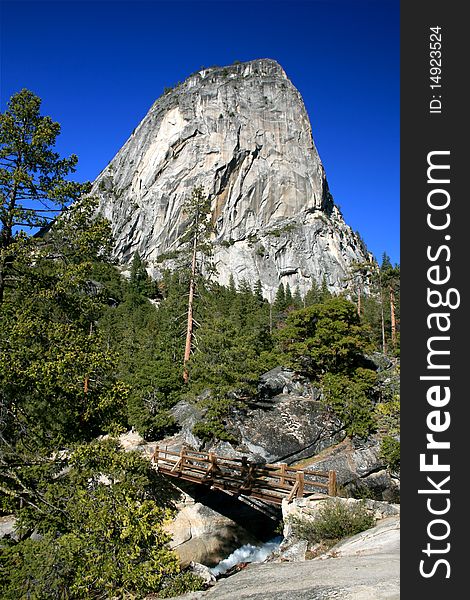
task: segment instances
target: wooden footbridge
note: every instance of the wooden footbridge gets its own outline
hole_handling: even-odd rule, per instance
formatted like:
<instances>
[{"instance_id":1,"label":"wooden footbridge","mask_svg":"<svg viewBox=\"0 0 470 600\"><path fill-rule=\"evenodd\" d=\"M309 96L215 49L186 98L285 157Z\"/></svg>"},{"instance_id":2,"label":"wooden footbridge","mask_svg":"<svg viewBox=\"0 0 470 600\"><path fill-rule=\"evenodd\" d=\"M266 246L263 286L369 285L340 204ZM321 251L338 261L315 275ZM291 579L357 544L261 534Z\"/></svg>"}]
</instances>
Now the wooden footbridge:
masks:
<instances>
[{"instance_id":1,"label":"wooden footbridge","mask_svg":"<svg viewBox=\"0 0 470 600\"><path fill-rule=\"evenodd\" d=\"M165 475L198 484L202 484L214 489L219 489L236 496L248 496L271 504L280 505L285 498L289 501L298 498L320 494L331 496L337 496L336 471L306 471L284 464L259 464L249 461L247 457L231 458L217 455L211 452L199 452L183 447L180 452L157 447L152 457L152 462L157 471Z\"/></svg>"}]
</instances>

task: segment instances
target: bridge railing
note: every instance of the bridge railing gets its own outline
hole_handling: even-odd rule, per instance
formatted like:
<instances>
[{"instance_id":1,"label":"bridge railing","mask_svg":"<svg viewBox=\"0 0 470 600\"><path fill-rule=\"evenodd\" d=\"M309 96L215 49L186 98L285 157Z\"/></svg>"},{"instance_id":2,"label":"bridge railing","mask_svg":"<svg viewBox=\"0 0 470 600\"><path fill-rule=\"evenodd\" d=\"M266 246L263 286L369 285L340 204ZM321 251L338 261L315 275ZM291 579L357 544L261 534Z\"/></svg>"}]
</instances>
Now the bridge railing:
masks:
<instances>
[{"instance_id":1,"label":"bridge railing","mask_svg":"<svg viewBox=\"0 0 470 600\"><path fill-rule=\"evenodd\" d=\"M213 487L237 494L248 495L279 504L284 497L289 501L296 497L302 497L318 493L335 496L337 492L336 485L336 473L332 471L325 471L305 470L289 466L285 463L275 464L258 464L248 460L247 457L235 458L220 456L210 452L199 452L184 447L178 452L164 448L157 447L153 456L152 460L157 470L167 475L180 478L194 483L209 484Z\"/></svg>"}]
</instances>

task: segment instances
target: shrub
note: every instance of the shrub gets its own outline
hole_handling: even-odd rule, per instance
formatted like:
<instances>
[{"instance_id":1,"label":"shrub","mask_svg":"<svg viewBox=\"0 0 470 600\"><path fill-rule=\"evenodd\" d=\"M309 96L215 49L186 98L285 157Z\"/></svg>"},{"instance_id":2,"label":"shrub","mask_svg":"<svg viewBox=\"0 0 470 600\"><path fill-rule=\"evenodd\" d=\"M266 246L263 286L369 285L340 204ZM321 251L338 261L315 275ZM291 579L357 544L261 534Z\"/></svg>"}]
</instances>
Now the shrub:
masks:
<instances>
[{"instance_id":1,"label":"shrub","mask_svg":"<svg viewBox=\"0 0 470 600\"><path fill-rule=\"evenodd\" d=\"M324 403L334 411L344 424L348 435L353 436L366 437L375 427L373 403L370 397L375 380L375 373L367 369L359 368L350 376L342 374L327 373L322 380L324 395Z\"/></svg>"},{"instance_id":2,"label":"shrub","mask_svg":"<svg viewBox=\"0 0 470 600\"><path fill-rule=\"evenodd\" d=\"M300 538L305 539L311 543L330 542L335 542L344 538L354 535L371 527L375 524L375 519L367 510L364 503L362 502L350 506L339 500L327 500L322 505L313 519L308 519L296 517L292 517L291 522L294 534Z\"/></svg>"},{"instance_id":3,"label":"shrub","mask_svg":"<svg viewBox=\"0 0 470 600\"><path fill-rule=\"evenodd\" d=\"M388 468L393 471L398 471L400 468L400 442L394 438L390 436L385 436L382 441L381 446L380 452L380 456L386 463Z\"/></svg>"},{"instance_id":4,"label":"shrub","mask_svg":"<svg viewBox=\"0 0 470 600\"><path fill-rule=\"evenodd\" d=\"M200 405L208 408L203 420L196 423L192 430L193 434L206 442L210 442L216 439L231 442L237 441L235 437L226 429L224 422L228 414L233 403L230 399L216 396L215 398L210 397Z\"/></svg>"},{"instance_id":5,"label":"shrub","mask_svg":"<svg viewBox=\"0 0 470 600\"><path fill-rule=\"evenodd\" d=\"M77 598L82 599L124 597L143 598L146 594L188 589L193 590L201 581L181 573L177 556L168 546L170 538L164 527L173 514L172 505L173 493L145 460L136 452L124 452L113 439L78 446L67 460L67 464L60 476L47 483L41 482L41 494L49 511L22 508L18 516L21 529L25 531L36 529L41 535L41 539L27 539L18 543L0 548L0 558L3 565L0 580L0 597L9 600L18 598L55 599Z\"/></svg>"}]
</instances>

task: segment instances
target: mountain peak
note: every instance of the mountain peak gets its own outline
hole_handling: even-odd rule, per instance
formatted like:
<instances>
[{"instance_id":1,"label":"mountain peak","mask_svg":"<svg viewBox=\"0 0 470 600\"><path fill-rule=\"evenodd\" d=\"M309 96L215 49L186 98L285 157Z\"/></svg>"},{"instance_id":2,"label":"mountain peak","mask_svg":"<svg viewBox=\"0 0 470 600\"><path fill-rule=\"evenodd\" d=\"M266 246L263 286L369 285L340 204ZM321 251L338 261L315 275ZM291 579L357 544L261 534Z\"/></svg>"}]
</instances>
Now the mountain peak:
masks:
<instances>
[{"instance_id":1,"label":"mountain peak","mask_svg":"<svg viewBox=\"0 0 470 600\"><path fill-rule=\"evenodd\" d=\"M215 227L213 242L220 283L227 283L232 274L236 283L245 280L252 284L260 279L266 297L272 297L281 281L305 293L314 281L320 283L325 280L331 291L346 289L350 263L366 260L367 252L362 242L344 222L331 197L323 167L313 141L310 123L300 95L276 60L263 58L222 67L202 68L159 98L123 147L95 182L93 192L100 197L100 211L110 220L116 242L114 255L124 264L129 263L136 251L146 260L153 275L158 277L163 267L173 267L169 256L176 252L185 227L182 206L194 187L201 186L212 201L212 217Z\"/></svg>"}]
</instances>

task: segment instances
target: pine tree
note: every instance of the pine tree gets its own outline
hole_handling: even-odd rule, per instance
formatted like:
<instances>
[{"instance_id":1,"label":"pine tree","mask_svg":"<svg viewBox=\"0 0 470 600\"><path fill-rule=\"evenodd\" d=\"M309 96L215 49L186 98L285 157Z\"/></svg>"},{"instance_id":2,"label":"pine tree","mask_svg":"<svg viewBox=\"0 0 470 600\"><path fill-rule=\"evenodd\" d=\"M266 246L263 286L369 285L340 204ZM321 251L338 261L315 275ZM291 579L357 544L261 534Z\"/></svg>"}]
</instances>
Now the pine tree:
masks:
<instances>
[{"instance_id":1,"label":"pine tree","mask_svg":"<svg viewBox=\"0 0 470 600\"><path fill-rule=\"evenodd\" d=\"M186 202L183 208L183 212L186 217L187 224L185 232L180 242L180 246L187 251L182 254L189 258L189 289L187 309L187 316L186 337L183 364L183 380L187 383L189 379L188 363L193 347L195 321L194 316L194 307L196 288L199 280L204 274L209 277L216 271L212 263L212 245L210 241L210 235L214 229L210 219L211 203L201 187L193 188L191 197Z\"/></svg>"},{"instance_id":2,"label":"pine tree","mask_svg":"<svg viewBox=\"0 0 470 600\"><path fill-rule=\"evenodd\" d=\"M155 296L156 289L154 283L151 278L147 273L145 260L144 262L137 251L134 254L130 272L130 288L137 294L151 298Z\"/></svg>"},{"instance_id":3,"label":"pine tree","mask_svg":"<svg viewBox=\"0 0 470 600\"><path fill-rule=\"evenodd\" d=\"M1 200L0 219L1 223L0 240L0 302L3 301L5 289L11 274L16 255L20 252L25 238L17 230L22 228L28 230L48 226L58 213L90 188L89 184L79 184L65 179L69 174L74 172L78 159L74 154L68 158L62 158L52 149L60 132L60 125L47 116L40 115L41 100L29 90L23 89L12 97L5 112L0 115L0 194Z\"/></svg>"},{"instance_id":4,"label":"pine tree","mask_svg":"<svg viewBox=\"0 0 470 600\"><path fill-rule=\"evenodd\" d=\"M321 293L320 291L321 297L321 301L324 302L333 296L329 290L326 275L323 275L321 289Z\"/></svg>"},{"instance_id":5,"label":"pine tree","mask_svg":"<svg viewBox=\"0 0 470 600\"><path fill-rule=\"evenodd\" d=\"M392 266L390 258L384 251L382 258L382 263L380 267L380 273L384 296L387 296L387 300L383 303L388 304L390 319L390 338L393 349L397 349L398 338L399 318L398 320L399 306L400 282L400 269L399 265Z\"/></svg>"},{"instance_id":6,"label":"pine tree","mask_svg":"<svg viewBox=\"0 0 470 600\"><path fill-rule=\"evenodd\" d=\"M254 293L256 298L260 304L260 305L264 303L263 290L262 284L260 280L258 279L254 287Z\"/></svg>"},{"instance_id":7,"label":"pine tree","mask_svg":"<svg viewBox=\"0 0 470 600\"><path fill-rule=\"evenodd\" d=\"M311 287L307 292L304 299L304 306L311 306L320 302L321 302L321 292L318 284L315 279L312 279Z\"/></svg>"},{"instance_id":8,"label":"pine tree","mask_svg":"<svg viewBox=\"0 0 470 600\"><path fill-rule=\"evenodd\" d=\"M274 308L277 313L281 312L282 311L286 308L286 294L284 284L281 282L278 287L275 298L274 303Z\"/></svg>"},{"instance_id":9,"label":"pine tree","mask_svg":"<svg viewBox=\"0 0 470 600\"><path fill-rule=\"evenodd\" d=\"M289 283L287 283L285 287L285 308L289 308L292 307L293 303L293 298L290 287Z\"/></svg>"},{"instance_id":10,"label":"pine tree","mask_svg":"<svg viewBox=\"0 0 470 600\"><path fill-rule=\"evenodd\" d=\"M304 302L298 286L297 285L293 296L293 305L295 309L299 309L303 307L304 306Z\"/></svg>"},{"instance_id":11,"label":"pine tree","mask_svg":"<svg viewBox=\"0 0 470 600\"><path fill-rule=\"evenodd\" d=\"M235 281L233 275L234 274L230 274L229 280L229 284L228 289L230 293L230 294L234 296L236 293L236 288Z\"/></svg>"}]
</instances>

